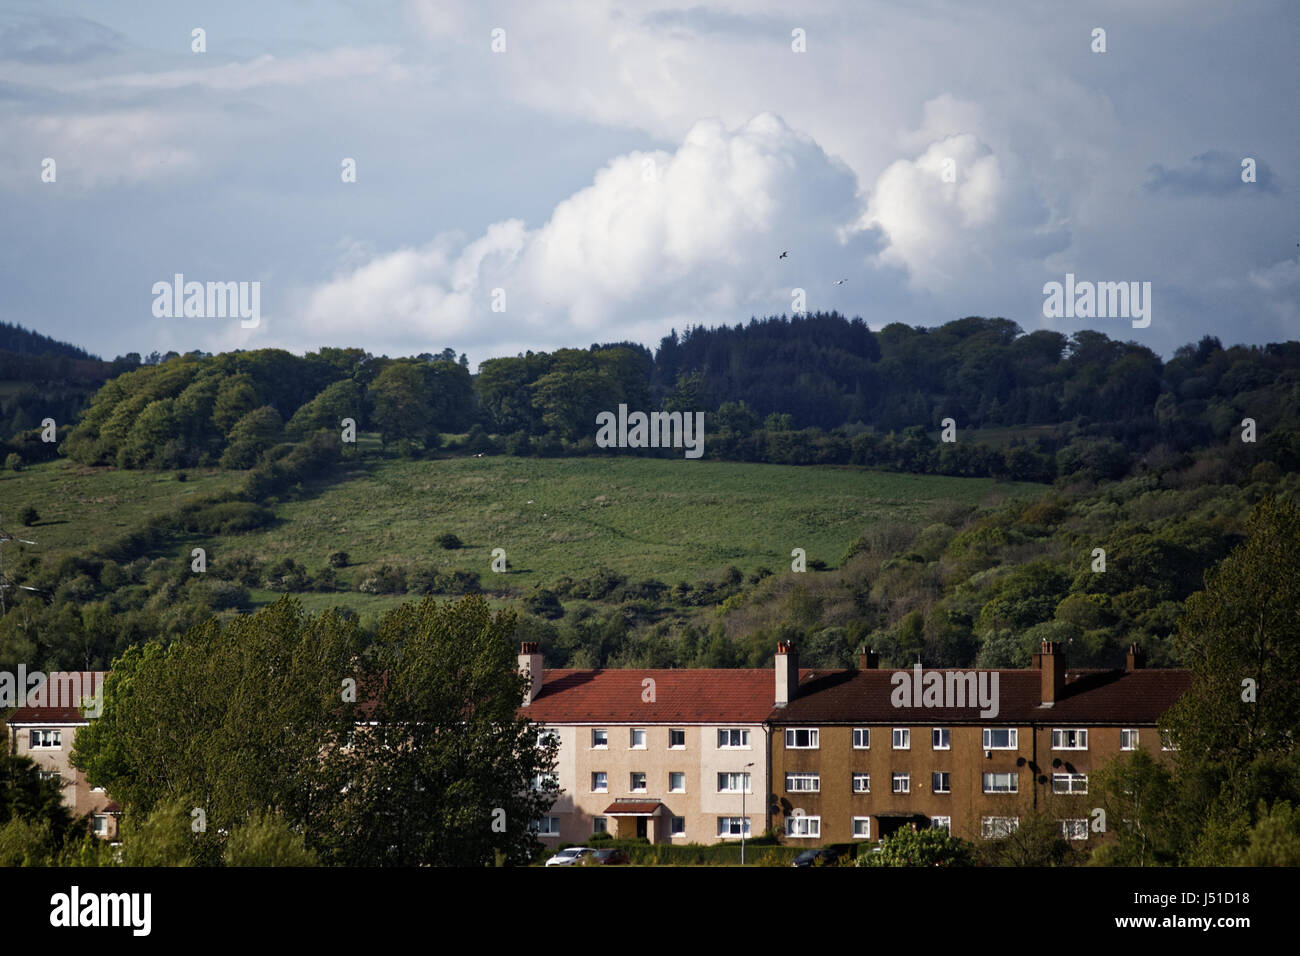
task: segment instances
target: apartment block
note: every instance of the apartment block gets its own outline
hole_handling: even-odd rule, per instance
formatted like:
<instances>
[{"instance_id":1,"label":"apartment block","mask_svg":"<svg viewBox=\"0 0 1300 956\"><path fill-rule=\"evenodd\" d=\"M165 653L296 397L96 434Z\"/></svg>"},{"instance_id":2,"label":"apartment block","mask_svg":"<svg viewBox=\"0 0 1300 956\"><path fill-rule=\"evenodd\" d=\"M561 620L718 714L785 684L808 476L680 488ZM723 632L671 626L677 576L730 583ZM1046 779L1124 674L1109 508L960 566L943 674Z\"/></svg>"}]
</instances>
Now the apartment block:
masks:
<instances>
[{"instance_id":1,"label":"apartment block","mask_svg":"<svg viewBox=\"0 0 1300 956\"><path fill-rule=\"evenodd\" d=\"M61 787L64 803L75 816L91 815L94 834L107 839L116 839L121 809L102 788L92 788L83 773L72 766L69 759L78 729L88 725L89 719L72 703L64 689L75 684L78 695L93 696L100 687L107 671L83 671L50 675L47 698L17 708L7 721L9 753L30 758L35 762L42 777L56 780Z\"/></svg>"}]
</instances>

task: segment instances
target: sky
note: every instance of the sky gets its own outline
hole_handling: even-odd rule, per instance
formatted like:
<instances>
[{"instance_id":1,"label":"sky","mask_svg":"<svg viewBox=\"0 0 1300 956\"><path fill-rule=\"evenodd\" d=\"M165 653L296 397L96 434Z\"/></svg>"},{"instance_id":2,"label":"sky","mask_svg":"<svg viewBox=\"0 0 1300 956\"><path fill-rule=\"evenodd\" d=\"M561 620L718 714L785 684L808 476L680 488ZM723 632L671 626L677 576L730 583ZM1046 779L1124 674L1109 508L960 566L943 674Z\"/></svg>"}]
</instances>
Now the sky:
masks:
<instances>
[{"instance_id":1,"label":"sky","mask_svg":"<svg viewBox=\"0 0 1300 956\"><path fill-rule=\"evenodd\" d=\"M936 0L714 3L376 0L225 0L221 3L0 0L0 316L109 358L130 352L353 346L392 356L454 349L476 363L494 356L629 340L653 346L672 329L746 322L753 316L836 310L879 329L892 322L931 326L971 315L1007 317L1027 331L1096 329L1163 354L1205 335L1247 345L1300 338L1299 5L1294 0L1094 2ZM1136 329L1127 317L1045 317L1045 283L1150 282L1150 325ZM233 316L158 315L154 285L183 281L259 283L257 326Z\"/></svg>"}]
</instances>

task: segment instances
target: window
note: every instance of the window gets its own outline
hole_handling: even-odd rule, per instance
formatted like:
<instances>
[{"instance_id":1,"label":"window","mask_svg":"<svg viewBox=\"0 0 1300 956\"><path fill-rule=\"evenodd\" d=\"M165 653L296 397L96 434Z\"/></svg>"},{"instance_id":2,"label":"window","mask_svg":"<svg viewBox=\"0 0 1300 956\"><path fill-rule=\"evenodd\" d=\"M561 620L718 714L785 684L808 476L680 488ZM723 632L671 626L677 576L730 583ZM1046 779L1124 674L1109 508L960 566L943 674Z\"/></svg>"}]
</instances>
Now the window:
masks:
<instances>
[{"instance_id":1,"label":"window","mask_svg":"<svg viewBox=\"0 0 1300 956\"><path fill-rule=\"evenodd\" d=\"M1018 749L1018 729L983 728L983 749L987 750L1004 749Z\"/></svg>"},{"instance_id":2,"label":"window","mask_svg":"<svg viewBox=\"0 0 1300 956\"><path fill-rule=\"evenodd\" d=\"M790 837L805 838L820 838L820 816L795 815L786 818L786 835Z\"/></svg>"},{"instance_id":3,"label":"window","mask_svg":"<svg viewBox=\"0 0 1300 956\"><path fill-rule=\"evenodd\" d=\"M1139 731L1136 729L1121 729L1121 750L1134 750L1138 749L1139 741Z\"/></svg>"},{"instance_id":4,"label":"window","mask_svg":"<svg viewBox=\"0 0 1300 956\"><path fill-rule=\"evenodd\" d=\"M892 793L910 793L910 773L893 772L892 775Z\"/></svg>"},{"instance_id":5,"label":"window","mask_svg":"<svg viewBox=\"0 0 1300 956\"><path fill-rule=\"evenodd\" d=\"M30 733L30 748L35 749L61 749L61 730L53 729L32 729Z\"/></svg>"},{"instance_id":6,"label":"window","mask_svg":"<svg viewBox=\"0 0 1300 956\"><path fill-rule=\"evenodd\" d=\"M718 729L718 749L749 749L749 731L744 729Z\"/></svg>"},{"instance_id":7,"label":"window","mask_svg":"<svg viewBox=\"0 0 1300 956\"><path fill-rule=\"evenodd\" d=\"M591 788L592 792L601 793L608 792L607 772L592 772L592 784Z\"/></svg>"},{"instance_id":8,"label":"window","mask_svg":"<svg viewBox=\"0 0 1300 956\"><path fill-rule=\"evenodd\" d=\"M539 836L547 836L556 837L560 836L559 817L544 817L534 822L530 825L530 829Z\"/></svg>"},{"instance_id":9,"label":"window","mask_svg":"<svg viewBox=\"0 0 1300 956\"><path fill-rule=\"evenodd\" d=\"M852 787L854 793L870 793L870 776L866 773L852 773Z\"/></svg>"},{"instance_id":10,"label":"window","mask_svg":"<svg viewBox=\"0 0 1300 956\"><path fill-rule=\"evenodd\" d=\"M993 772L985 772L983 776L983 792L988 793L1018 793L1018 773L1012 772L1005 773Z\"/></svg>"},{"instance_id":11,"label":"window","mask_svg":"<svg viewBox=\"0 0 1300 956\"><path fill-rule=\"evenodd\" d=\"M98 814L94 816L93 829L96 836L105 836L108 831L108 816L104 814Z\"/></svg>"},{"instance_id":12,"label":"window","mask_svg":"<svg viewBox=\"0 0 1300 956\"><path fill-rule=\"evenodd\" d=\"M607 827L607 818L603 816L593 817L593 834L608 832Z\"/></svg>"},{"instance_id":13,"label":"window","mask_svg":"<svg viewBox=\"0 0 1300 956\"><path fill-rule=\"evenodd\" d=\"M686 787L685 776L685 772L669 772L669 792L680 793L685 792Z\"/></svg>"},{"instance_id":14,"label":"window","mask_svg":"<svg viewBox=\"0 0 1300 956\"><path fill-rule=\"evenodd\" d=\"M934 772L932 775L932 791L935 793L950 793L950 772Z\"/></svg>"},{"instance_id":15,"label":"window","mask_svg":"<svg viewBox=\"0 0 1300 956\"><path fill-rule=\"evenodd\" d=\"M742 825L744 836L750 836L749 818L733 817L719 817L717 835L738 837L742 835Z\"/></svg>"},{"instance_id":16,"label":"window","mask_svg":"<svg viewBox=\"0 0 1300 956\"><path fill-rule=\"evenodd\" d=\"M673 816L670 822L670 837L685 837L685 817Z\"/></svg>"},{"instance_id":17,"label":"window","mask_svg":"<svg viewBox=\"0 0 1300 956\"><path fill-rule=\"evenodd\" d=\"M92 787L91 790L92 793L102 793L106 792L104 787Z\"/></svg>"},{"instance_id":18,"label":"window","mask_svg":"<svg viewBox=\"0 0 1300 956\"><path fill-rule=\"evenodd\" d=\"M750 793L750 773L718 773L717 780L719 793Z\"/></svg>"},{"instance_id":19,"label":"window","mask_svg":"<svg viewBox=\"0 0 1300 956\"><path fill-rule=\"evenodd\" d=\"M946 728L934 728L932 731L932 749L937 750L950 750L950 730Z\"/></svg>"},{"instance_id":20,"label":"window","mask_svg":"<svg viewBox=\"0 0 1300 956\"><path fill-rule=\"evenodd\" d=\"M947 832L951 832L951 818L947 816L937 816L931 818L930 824L930 828L940 830Z\"/></svg>"},{"instance_id":21,"label":"window","mask_svg":"<svg viewBox=\"0 0 1300 956\"><path fill-rule=\"evenodd\" d=\"M870 817L855 817L852 818L852 830L854 839L870 839Z\"/></svg>"},{"instance_id":22,"label":"window","mask_svg":"<svg viewBox=\"0 0 1300 956\"><path fill-rule=\"evenodd\" d=\"M552 742L558 747L560 743L560 738L558 732L554 730L543 730L538 733L538 747L545 747Z\"/></svg>"},{"instance_id":23,"label":"window","mask_svg":"<svg viewBox=\"0 0 1300 956\"><path fill-rule=\"evenodd\" d=\"M1052 750L1088 750L1088 731L1084 729L1052 729Z\"/></svg>"},{"instance_id":24,"label":"window","mask_svg":"<svg viewBox=\"0 0 1300 956\"><path fill-rule=\"evenodd\" d=\"M630 749L646 749L646 731L643 729L630 729L630 741L629 745Z\"/></svg>"},{"instance_id":25,"label":"window","mask_svg":"<svg viewBox=\"0 0 1300 956\"><path fill-rule=\"evenodd\" d=\"M42 781L60 781L60 776L57 771L38 771L38 779Z\"/></svg>"},{"instance_id":26,"label":"window","mask_svg":"<svg viewBox=\"0 0 1300 956\"><path fill-rule=\"evenodd\" d=\"M643 772L634 772L630 774L630 792L646 792L647 788L646 779L646 774Z\"/></svg>"},{"instance_id":27,"label":"window","mask_svg":"<svg viewBox=\"0 0 1300 956\"><path fill-rule=\"evenodd\" d=\"M1052 792L1058 794L1086 794L1088 790L1088 776L1084 774L1077 774L1066 773L1052 775Z\"/></svg>"},{"instance_id":28,"label":"window","mask_svg":"<svg viewBox=\"0 0 1300 956\"><path fill-rule=\"evenodd\" d=\"M1169 730L1160 730L1161 744L1161 751L1174 751L1178 749Z\"/></svg>"},{"instance_id":29,"label":"window","mask_svg":"<svg viewBox=\"0 0 1300 956\"><path fill-rule=\"evenodd\" d=\"M819 773L786 773L785 778L785 788L787 792L820 792Z\"/></svg>"},{"instance_id":30,"label":"window","mask_svg":"<svg viewBox=\"0 0 1300 956\"><path fill-rule=\"evenodd\" d=\"M606 730L602 729L593 729L591 733L591 747L594 749L605 749L608 745L608 734Z\"/></svg>"},{"instance_id":31,"label":"window","mask_svg":"<svg viewBox=\"0 0 1300 956\"><path fill-rule=\"evenodd\" d=\"M1088 837L1088 819L1069 819L1061 821L1063 837L1068 840L1086 840Z\"/></svg>"},{"instance_id":32,"label":"window","mask_svg":"<svg viewBox=\"0 0 1300 956\"><path fill-rule=\"evenodd\" d=\"M870 745L870 728L855 728L853 731L853 749L869 749Z\"/></svg>"},{"instance_id":33,"label":"window","mask_svg":"<svg viewBox=\"0 0 1300 956\"><path fill-rule=\"evenodd\" d=\"M535 791L542 791L552 784L554 788L558 788L558 774L554 772L535 775L532 779L532 789Z\"/></svg>"},{"instance_id":34,"label":"window","mask_svg":"<svg viewBox=\"0 0 1300 956\"><path fill-rule=\"evenodd\" d=\"M787 749L819 749L819 729L786 729L785 734L785 744Z\"/></svg>"},{"instance_id":35,"label":"window","mask_svg":"<svg viewBox=\"0 0 1300 956\"><path fill-rule=\"evenodd\" d=\"M684 729L669 729L669 749L684 749L686 745L685 740L685 733Z\"/></svg>"},{"instance_id":36,"label":"window","mask_svg":"<svg viewBox=\"0 0 1300 956\"><path fill-rule=\"evenodd\" d=\"M1007 836L1018 829L1018 817L982 817L981 822L981 834L984 839L996 839Z\"/></svg>"},{"instance_id":37,"label":"window","mask_svg":"<svg viewBox=\"0 0 1300 956\"><path fill-rule=\"evenodd\" d=\"M894 750L905 750L910 749L910 729L904 728L894 728L892 732L892 745Z\"/></svg>"}]
</instances>

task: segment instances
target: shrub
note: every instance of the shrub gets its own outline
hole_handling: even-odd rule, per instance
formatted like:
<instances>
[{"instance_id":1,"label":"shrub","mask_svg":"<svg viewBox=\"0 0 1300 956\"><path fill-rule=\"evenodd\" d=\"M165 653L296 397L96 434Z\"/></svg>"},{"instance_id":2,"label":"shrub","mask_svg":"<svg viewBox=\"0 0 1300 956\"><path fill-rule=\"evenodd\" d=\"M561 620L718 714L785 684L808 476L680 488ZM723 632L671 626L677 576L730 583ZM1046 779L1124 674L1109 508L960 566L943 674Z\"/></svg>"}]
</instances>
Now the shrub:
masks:
<instances>
[{"instance_id":1,"label":"shrub","mask_svg":"<svg viewBox=\"0 0 1300 956\"><path fill-rule=\"evenodd\" d=\"M443 549L450 550L454 550L463 547L461 539L453 533L444 533L437 538L437 542Z\"/></svg>"},{"instance_id":2,"label":"shrub","mask_svg":"<svg viewBox=\"0 0 1300 956\"><path fill-rule=\"evenodd\" d=\"M27 506L19 512L18 519L21 524L28 527L34 526L40 519L38 511L33 506Z\"/></svg>"},{"instance_id":3,"label":"shrub","mask_svg":"<svg viewBox=\"0 0 1300 956\"><path fill-rule=\"evenodd\" d=\"M23 469L23 459L18 453L14 452L8 455L5 460L5 465L10 471L19 472Z\"/></svg>"},{"instance_id":4,"label":"shrub","mask_svg":"<svg viewBox=\"0 0 1300 956\"><path fill-rule=\"evenodd\" d=\"M349 562L349 554L344 551L337 551L330 554L328 558L328 563L331 568L345 568Z\"/></svg>"}]
</instances>

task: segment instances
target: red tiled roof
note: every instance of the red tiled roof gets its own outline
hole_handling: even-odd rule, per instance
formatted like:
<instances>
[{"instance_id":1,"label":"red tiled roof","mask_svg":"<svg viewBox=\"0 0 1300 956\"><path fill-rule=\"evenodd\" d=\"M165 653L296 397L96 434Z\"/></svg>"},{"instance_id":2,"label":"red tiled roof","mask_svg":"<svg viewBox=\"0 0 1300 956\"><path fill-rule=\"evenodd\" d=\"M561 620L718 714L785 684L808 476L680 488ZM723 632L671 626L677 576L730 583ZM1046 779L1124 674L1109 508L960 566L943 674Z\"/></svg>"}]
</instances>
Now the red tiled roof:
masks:
<instances>
[{"instance_id":1,"label":"red tiled roof","mask_svg":"<svg viewBox=\"0 0 1300 956\"><path fill-rule=\"evenodd\" d=\"M638 815L653 815L664 805L658 801L639 802L617 801L603 811L604 814L615 816Z\"/></svg>"},{"instance_id":2,"label":"red tiled roof","mask_svg":"<svg viewBox=\"0 0 1300 956\"><path fill-rule=\"evenodd\" d=\"M761 723L771 711L775 690L774 670L766 669L651 669L545 670L539 696L519 713L539 722L679 723ZM654 680L654 700L643 700L646 679Z\"/></svg>"},{"instance_id":3,"label":"red tiled roof","mask_svg":"<svg viewBox=\"0 0 1300 956\"><path fill-rule=\"evenodd\" d=\"M998 669L998 714L994 717L980 717L980 707L895 707L891 702L894 673L906 673L911 680L912 670L872 670L802 671L798 696L784 707L771 708L769 718L775 724L898 723L1016 723L1068 721L1089 724L1155 724L1191 685L1191 671L1164 669L1125 671L1070 671L1061 697L1052 707L1041 707L1041 671Z\"/></svg>"},{"instance_id":4,"label":"red tiled roof","mask_svg":"<svg viewBox=\"0 0 1300 956\"><path fill-rule=\"evenodd\" d=\"M63 681L54 681L53 677L80 676L80 691L83 696L93 695L107 674L107 671L81 671L77 672L55 672L47 675L47 683L42 689L45 701L55 701L62 706L38 706L29 704L16 708L7 721L10 725L37 724L84 724L88 720L76 706L64 706L67 702L60 699L65 693L72 693L75 688L63 686ZM35 693L28 691L29 697Z\"/></svg>"}]
</instances>

